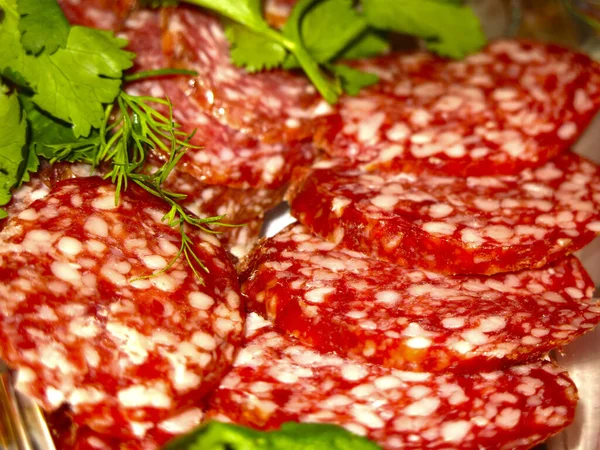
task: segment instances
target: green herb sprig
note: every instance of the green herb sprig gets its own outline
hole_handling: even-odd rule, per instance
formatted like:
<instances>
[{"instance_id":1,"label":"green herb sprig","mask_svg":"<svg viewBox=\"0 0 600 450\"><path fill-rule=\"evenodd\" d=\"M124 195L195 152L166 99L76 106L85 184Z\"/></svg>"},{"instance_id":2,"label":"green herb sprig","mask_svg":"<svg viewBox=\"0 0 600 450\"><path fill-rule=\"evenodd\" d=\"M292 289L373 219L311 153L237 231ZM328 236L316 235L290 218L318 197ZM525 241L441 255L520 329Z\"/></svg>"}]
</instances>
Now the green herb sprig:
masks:
<instances>
[{"instance_id":1,"label":"green herb sprig","mask_svg":"<svg viewBox=\"0 0 600 450\"><path fill-rule=\"evenodd\" d=\"M287 69L301 68L326 100L335 104L342 93L356 94L364 87L377 83L379 79L376 75L359 71L339 63L344 59L366 57L384 53L390 48L384 32L391 31L414 35L423 39L428 48L444 56L459 58L482 47L486 42L478 20L473 11L459 0L347 0L299 0L295 5L290 16L281 30L271 28L263 16L262 0L180 0L217 12L229 20L226 24L226 35L231 45L231 56L233 63L252 72L282 67ZM141 0L148 6L164 6L176 3L172 0Z\"/></svg>"}]
</instances>

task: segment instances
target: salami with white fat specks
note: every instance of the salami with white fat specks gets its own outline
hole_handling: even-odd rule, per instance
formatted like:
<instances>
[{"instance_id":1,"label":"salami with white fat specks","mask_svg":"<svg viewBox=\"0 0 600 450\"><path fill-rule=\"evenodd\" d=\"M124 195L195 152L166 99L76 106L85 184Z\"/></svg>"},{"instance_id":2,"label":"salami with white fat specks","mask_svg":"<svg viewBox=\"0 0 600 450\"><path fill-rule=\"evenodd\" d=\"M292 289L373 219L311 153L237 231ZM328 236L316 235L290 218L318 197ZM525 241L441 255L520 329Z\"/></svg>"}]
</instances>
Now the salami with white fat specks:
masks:
<instances>
[{"instance_id":1,"label":"salami with white fat specks","mask_svg":"<svg viewBox=\"0 0 600 450\"><path fill-rule=\"evenodd\" d=\"M526 170L517 175L492 177L457 177L378 172L366 173L357 169L336 168L333 162L318 164L308 173L300 173L289 193L292 214L316 233L349 249L365 252L371 256L392 261L406 267L416 267L447 274L489 274L541 267L585 246L600 232L600 170L595 164L573 153L568 152L538 168Z\"/></svg>"},{"instance_id":2,"label":"salami with white fat specks","mask_svg":"<svg viewBox=\"0 0 600 450\"><path fill-rule=\"evenodd\" d=\"M297 0L264 0L263 6L265 18L271 26L279 29L283 27L291 13L293 8L297 2Z\"/></svg>"},{"instance_id":3,"label":"salami with white fat specks","mask_svg":"<svg viewBox=\"0 0 600 450\"><path fill-rule=\"evenodd\" d=\"M550 350L565 345L600 322L600 306L590 301L594 290L593 283L576 257L568 257L542 269L491 276L445 276L417 269L408 269L344 249L311 234L302 225L294 225L265 241L248 256L241 274L242 290L248 300L248 308L269 319L277 328L308 346L323 352L335 352L345 357L409 371L485 371L537 359Z\"/></svg>"},{"instance_id":4,"label":"salami with white fat specks","mask_svg":"<svg viewBox=\"0 0 600 450\"><path fill-rule=\"evenodd\" d=\"M330 354L320 354L276 332L252 313L248 318L250 338L235 360L234 367L209 401L219 418L261 429L274 429L286 421L319 422L340 425L355 433L367 436L386 449L473 449L488 448L512 450L529 448L561 430L573 420L577 398L576 387L563 370L549 362L543 361L517 366L501 371L460 375L449 373L404 372L375 365L361 364Z\"/></svg>"},{"instance_id":5,"label":"salami with white fat specks","mask_svg":"<svg viewBox=\"0 0 600 450\"><path fill-rule=\"evenodd\" d=\"M571 146L583 132L600 107L600 66L588 57L553 45L504 40L491 43L487 48L460 61L447 60L429 53L395 54L355 63L358 68L379 74L381 83L362 91L357 97L343 97L339 105L339 112L318 135L316 142L331 155L373 169L419 172L425 171L464 176L474 175L515 174L526 168L539 166Z\"/></svg>"},{"instance_id":6,"label":"salami with white fat specks","mask_svg":"<svg viewBox=\"0 0 600 450\"><path fill-rule=\"evenodd\" d=\"M175 65L196 71L199 75L189 82L188 89L196 102L221 122L254 138L267 142L283 142L298 141L312 136L318 116L330 113L331 109L305 77L289 72L279 70L250 74L243 68L236 67L231 61L228 42L219 20L197 8L180 7L168 11L168 20L163 40L168 57Z\"/></svg>"},{"instance_id":7,"label":"salami with white fat specks","mask_svg":"<svg viewBox=\"0 0 600 450\"><path fill-rule=\"evenodd\" d=\"M74 25L78 25L107 30L115 31L119 30L128 14L132 11L136 4L136 0L58 0L58 3L68 20Z\"/></svg>"},{"instance_id":8,"label":"salami with white fat specks","mask_svg":"<svg viewBox=\"0 0 600 450\"><path fill-rule=\"evenodd\" d=\"M62 181L47 195L11 219L0 234L0 279L5 280L0 287L0 355L9 366L17 370L17 388L36 399L46 410L53 411L67 403L75 421L98 432L117 437L143 438L148 430L178 409L197 402L215 387L229 368L242 335L241 301L236 273L215 236L188 229L193 251L208 268L207 274L194 262L197 277L185 258L180 257L171 268L166 267L178 253L181 243L180 232L161 221L167 209L162 201L134 186L121 195L121 203L115 207L115 185L96 177Z\"/></svg>"},{"instance_id":9,"label":"salami with white fat specks","mask_svg":"<svg viewBox=\"0 0 600 450\"><path fill-rule=\"evenodd\" d=\"M240 189L278 189L288 182L293 168L311 164L315 152L312 142L276 143L271 144L261 142L250 135L239 131L219 122L206 111L189 92L190 88L187 84L191 78L161 77L147 81L130 84L126 87L129 93L139 95L149 95L160 98L168 98L173 105L173 117L182 126L181 131L194 135L190 141L192 147L188 148L178 168L206 184L223 185ZM147 70L168 67L168 61L163 52L161 41L160 18L158 12L140 11L135 13L127 20L123 34L130 42L129 49L135 51L138 56L136 63L136 70ZM154 104L165 116L169 115L168 107Z\"/></svg>"},{"instance_id":10,"label":"salami with white fat specks","mask_svg":"<svg viewBox=\"0 0 600 450\"><path fill-rule=\"evenodd\" d=\"M120 439L100 434L85 426L80 426L74 423L70 417L67 410L62 409L46 416L47 422L55 444L56 448L60 450L158 450L169 440L186 433L201 425L205 417L204 408L200 406L192 406L178 412L158 423L155 427L150 429L145 437L141 439Z\"/></svg>"}]
</instances>

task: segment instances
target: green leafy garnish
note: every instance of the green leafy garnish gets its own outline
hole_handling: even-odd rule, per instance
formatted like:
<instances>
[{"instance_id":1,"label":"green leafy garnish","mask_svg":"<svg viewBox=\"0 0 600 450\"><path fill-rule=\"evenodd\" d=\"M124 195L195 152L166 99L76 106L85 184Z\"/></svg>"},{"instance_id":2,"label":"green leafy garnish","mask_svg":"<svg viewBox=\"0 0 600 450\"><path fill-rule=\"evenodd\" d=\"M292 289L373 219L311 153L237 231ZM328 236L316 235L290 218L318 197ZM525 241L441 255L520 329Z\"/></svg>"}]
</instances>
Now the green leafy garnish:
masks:
<instances>
[{"instance_id":1,"label":"green leafy garnish","mask_svg":"<svg viewBox=\"0 0 600 450\"><path fill-rule=\"evenodd\" d=\"M217 12L234 23L226 23L226 35L231 45L231 58L233 63L252 72L280 67L287 69L301 68L326 100L334 104L342 93L356 94L364 87L378 82L377 76L363 74L358 71L338 66L339 60L373 56L385 53L390 47L381 32L394 31L423 38L430 49L444 56L460 57L477 50L486 43L478 20L470 8L463 6L461 0L359 0L299 0L295 5L287 21L281 30L271 29L263 17L260 0L180 0L186 3L194 4ZM159 0L141 0L148 5L158 6L166 4Z\"/></svg>"},{"instance_id":2,"label":"green leafy garnish","mask_svg":"<svg viewBox=\"0 0 600 450\"><path fill-rule=\"evenodd\" d=\"M478 19L470 8L453 1L427 0L362 0L364 11L368 22L375 27L413 35L423 38L428 48L444 56L455 58L460 58L484 45L486 41Z\"/></svg>"},{"instance_id":3,"label":"green leafy garnish","mask_svg":"<svg viewBox=\"0 0 600 450\"><path fill-rule=\"evenodd\" d=\"M263 432L237 425L214 422L209 423L187 435L171 442L164 447L165 450L296 450L380 450L380 446L365 438L353 434L338 426L325 424L301 423L290 422L283 424L279 430L268 432Z\"/></svg>"},{"instance_id":4,"label":"green leafy garnish","mask_svg":"<svg viewBox=\"0 0 600 450\"><path fill-rule=\"evenodd\" d=\"M183 256L201 281L197 268L207 271L206 267L194 252L187 228L191 226L210 232L209 224L222 225L221 216L202 219L189 215L179 203L185 196L164 189L163 184L190 145L188 136L179 130L173 118L171 104L167 99L133 96L121 90L125 70L132 66L133 54L124 50L127 41L115 37L111 32L70 25L55 0L0 0L0 118L2 125L0 132L0 207L9 203L13 189L29 179L29 174L38 170L40 156L53 163L59 161L88 163L93 168L102 167L108 171L106 175L116 186L115 203L119 202L120 195L131 182L165 201L170 208L163 220L181 233L181 250L161 273L171 268ZM134 74L128 80L165 75L196 74L184 69L150 71ZM166 162L152 173L146 173L146 162L151 152L162 152L166 157ZM166 117L155 108L159 105L170 112ZM6 212L0 209L0 217L6 217Z\"/></svg>"}]
</instances>

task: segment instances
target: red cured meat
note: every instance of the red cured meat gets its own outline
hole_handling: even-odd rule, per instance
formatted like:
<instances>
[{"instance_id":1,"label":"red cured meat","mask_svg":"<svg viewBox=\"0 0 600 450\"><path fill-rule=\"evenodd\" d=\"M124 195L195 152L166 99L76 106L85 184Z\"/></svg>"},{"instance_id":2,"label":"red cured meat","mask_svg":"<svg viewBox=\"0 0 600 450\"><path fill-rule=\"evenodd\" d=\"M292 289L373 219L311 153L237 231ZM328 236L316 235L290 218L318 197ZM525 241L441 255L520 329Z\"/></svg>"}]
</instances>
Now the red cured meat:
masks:
<instances>
[{"instance_id":1,"label":"red cured meat","mask_svg":"<svg viewBox=\"0 0 600 450\"><path fill-rule=\"evenodd\" d=\"M386 259L406 267L419 267L439 273L489 274L541 267L581 248L591 241L600 230L600 170L595 164L572 153L567 153L537 169L529 169L516 176L462 178L398 173L367 173L356 169L328 168L324 163L298 179L290 193L292 214L316 233L353 250L362 251L374 257Z\"/></svg>"},{"instance_id":2,"label":"red cured meat","mask_svg":"<svg viewBox=\"0 0 600 450\"><path fill-rule=\"evenodd\" d=\"M58 0L58 3L67 18L71 24L107 30L118 31L127 16L135 6L136 0Z\"/></svg>"},{"instance_id":3,"label":"red cured meat","mask_svg":"<svg viewBox=\"0 0 600 450\"><path fill-rule=\"evenodd\" d=\"M395 54L357 63L358 68L377 73L382 83L362 91L358 97L343 97L339 105L340 119L336 116L317 137L318 144L333 156L364 165L369 169L420 172L424 170L463 176L474 175L515 174L528 167L537 167L571 146L583 132L600 107L600 66L588 57L553 45L512 41L496 41L480 52L460 61L446 60L428 53Z\"/></svg>"},{"instance_id":4,"label":"red cured meat","mask_svg":"<svg viewBox=\"0 0 600 450\"><path fill-rule=\"evenodd\" d=\"M242 224L263 216L265 212L280 203L284 194L284 189L275 190L263 189L236 189L218 185L206 185L200 182L190 175L176 171L167 181L166 188L187 195L180 203L199 217L216 216L225 216L223 222L234 224Z\"/></svg>"},{"instance_id":5,"label":"red cured meat","mask_svg":"<svg viewBox=\"0 0 600 450\"><path fill-rule=\"evenodd\" d=\"M501 371L463 375L444 373L404 372L375 365L359 364L337 356L320 354L274 331L251 314L247 320L251 330L248 342L238 355L233 369L226 377L211 399L214 409L234 422L262 429L274 429L287 421L316 422L336 424L374 440L385 449L474 449L487 448L516 450L529 448L564 428L573 420L577 398L575 386L563 370L548 361L517 366Z\"/></svg>"},{"instance_id":6,"label":"red cured meat","mask_svg":"<svg viewBox=\"0 0 600 450\"><path fill-rule=\"evenodd\" d=\"M262 217L257 219L254 219L239 227L224 229L222 229L223 233L219 234L219 238L223 246L233 257L235 262L237 263L249 253L253 249L260 239L260 234L263 223Z\"/></svg>"},{"instance_id":7,"label":"red cured meat","mask_svg":"<svg viewBox=\"0 0 600 450\"><path fill-rule=\"evenodd\" d=\"M293 168L310 164L314 157L314 147L311 142L279 143L270 144L261 142L249 135L231 128L209 115L193 96L189 95L188 78L165 77L140 83L136 83L128 87L128 92L138 95L150 95L161 98L169 98L174 106L173 114L176 121L182 125L181 130L189 134L194 133L190 143L200 148L189 148L181 161L180 168L206 184L226 185L237 188L263 188L276 189L288 182ZM145 70L167 67L168 63L162 52L159 17L158 13L142 11L136 13L127 21L124 36L130 40L129 48L138 55L137 70ZM157 108L167 117L169 113L166 107Z\"/></svg>"},{"instance_id":8,"label":"red cured meat","mask_svg":"<svg viewBox=\"0 0 600 450\"><path fill-rule=\"evenodd\" d=\"M185 259L181 257L167 272L145 279L162 268L177 254L181 241L179 231L164 224L161 219L168 209L162 201L134 186L122 194L120 206L114 207L114 185L95 177L60 182L50 193L10 220L1 235L0 260L0 355L11 368L18 369L17 388L36 399L46 410L52 411L68 403L76 422L108 435L143 438L147 430L180 408L197 402L217 385L230 366L242 332L241 304L236 273L215 236L189 229L193 250L210 271L209 275L196 267L202 279L197 278Z\"/></svg>"},{"instance_id":9,"label":"red cured meat","mask_svg":"<svg viewBox=\"0 0 600 450\"><path fill-rule=\"evenodd\" d=\"M151 429L144 438L135 440L127 439L119 439L102 435L84 426L77 426L70 418L67 411L61 409L47 416L47 422L54 440L56 448L60 450L159 450L163 444L176 437L190 431L198 426L203 422L205 414L202 407L193 406L164 420Z\"/></svg>"},{"instance_id":10,"label":"red cured meat","mask_svg":"<svg viewBox=\"0 0 600 450\"><path fill-rule=\"evenodd\" d=\"M304 226L296 224L263 242L250 255L241 274L242 290L248 299L248 308L268 318L279 329L310 347L323 352L336 352L345 357L410 371L472 371L493 370L515 362L537 359L552 349L565 345L600 322L600 307L591 302L594 284L576 257L569 257L542 269L495 275L491 277L439 275L417 269L408 269L341 248L309 233Z\"/></svg>"},{"instance_id":11,"label":"red cured meat","mask_svg":"<svg viewBox=\"0 0 600 450\"><path fill-rule=\"evenodd\" d=\"M164 37L165 48L170 59L178 66L197 71L199 75L188 86L197 103L222 123L260 140L280 143L300 140L312 136L317 116L330 112L330 108L305 77L286 71L272 71L250 74L244 69L233 66L229 53L229 45L222 26L216 18L196 8L179 7L168 12L168 22Z\"/></svg>"}]
</instances>

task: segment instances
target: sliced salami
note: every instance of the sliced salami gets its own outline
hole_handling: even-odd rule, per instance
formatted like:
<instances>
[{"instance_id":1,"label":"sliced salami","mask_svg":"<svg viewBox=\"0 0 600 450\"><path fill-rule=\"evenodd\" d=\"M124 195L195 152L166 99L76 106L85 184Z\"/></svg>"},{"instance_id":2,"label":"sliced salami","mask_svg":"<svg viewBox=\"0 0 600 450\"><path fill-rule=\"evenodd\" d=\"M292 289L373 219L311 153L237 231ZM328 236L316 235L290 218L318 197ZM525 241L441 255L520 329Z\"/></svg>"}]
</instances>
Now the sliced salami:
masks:
<instances>
[{"instance_id":1,"label":"sliced salami","mask_svg":"<svg viewBox=\"0 0 600 450\"><path fill-rule=\"evenodd\" d=\"M419 267L439 273L489 274L541 267L583 247L600 232L600 170L595 164L572 153L567 153L537 169L529 169L516 176L462 178L398 173L366 173L360 170L331 167L332 163L320 165L298 180L290 193L292 214L313 231L352 250L362 251L372 256L392 261L406 267Z\"/></svg>"},{"instance_id":2,"label":"sliced salami","mask_svg":"<svg viewBox=\"0 0 600 450\"><path fill-rule=\"evenodd\" d=\"M164 77L140 83L135 83L127 87L129 93L140 95L149 95L160 98L169 98L173 105L173 114L176 121L182 125L181 131L194 135L190 142L194 147L188 149L181 161L181 169L206 184L224 185L236 188L259 188L278 189L288 182L293 168L311 164L315 153L312 142L277 143L271 144L260 142L249 134L241 132L221 123L206 112L206 108L201 106L195 97L190 95L189 78ZM162 52L160 22L158 12L141 11L133 14L126 23L126 28L123 34L130 42L129 48L138 54L137 69L144 70L168 67L168 61ZM154 105L166 116L170 115L168 109L162 105Z\"/></svg>"},{"instance_id":3,"label":"sliced salami","mask_svg":"<svg viewBox=\"0 0 600 450\"><path fill-rule=\"evenodd\" d=\"M271 71L252 74L232 64L229 53L229 45L219 20L197 8L180 7L170 10L164 38L167 55L178 66L194 70L199 74L188 87L195 100L219 121L262 141L279 143L301 140L312 136L317 116L328 113L331 109L305 77L286 71Z\"/></svg>"},{"instance_id":4,"label":"sliced salami","mask_svg":"<svg viewBox=\"0 0 600 450\"><path fill-rule=\"evenodd\" d=\"M600 107L600 66L588 57L550 44L509 41L496 41L482 51L459 61L446 60L428 53L396 54L355 63L359 68L379 74L382 82L354 97L346 97L341 100L339 108L341 120L337 115L317 137L318 144L333 156L375 168L416 172L427 171L464 176L474 175L515 174L528 167L537 167L571 146L583 132Z\"/></svg>"},{"instance_id":5,"label":"sliced salami","mask_svg":"<svg viewBox=\"0 0 600 450\"><path fill-rule=\"evenodd\" d=\"M54 440L56 448L62 450L158 450L168 441L192 430L201 424L205 418L204 408L199 406L192 406L167 418L148 431L147 435L143 438L134 440L128 439L120 439L100 434L85 426L80 426L74 423L66 410L62 409L47 415L47 422Z\"/></svg>"},{"instance_id":6,"label":"sliced salami","mask_svg":"<svg viewBox=\"0 0 600 450\"><path fill-rule=\"evenodd\" d=\"M191 248L208 269L206 274L191 258L194 268L182 256L167 270L167 265L178 253L181 243L179 231L166 225L161 219L167 210L164 203L139 188L133 187L121 194L121 203L116 207L114 185L95 177L60 182L46 197L37 201L10 221L1 233L0 256L0 279L5 280L0 287L0 355L10 367L18 370L17 388L36 399L49 412L67 403L76 422L100 433L114 436L143 438L148 430L177 410L198 401L215 387L229 368L242 334L241 307L237 275L215 236L189 229Z\"/></svg>"},{"instance_id":7,"label":"sliced salami","mask_svg":"<svg viewBox=\"0 0 600 450\"><path fill-rule=\"evenodd\" d=\"M71 24L114 31L118 31L127 16L135 6L137 0L58 0L58 3L67 18Z\"/></svg>"},{"instance_id":8,"label":"sliced salami","mask_svg":"<svg viewBox=\"0 0 600 450\"><path fill-rule=\"evenodd\" d=\"M558 432L573 420L577 398L576 387L563 370L548 361L517 366L501 371L463 375L404 372L375 365L361 364L336 356L320 354L276 332L253 314L247 319L251 327L263 326L251 333L249 340L237 357L234 367L211 398L214 409L234 422L262 429L278 428L285 421L330 423L340 425L357 434L365 435L387 449L527 449Z\"/></svg>"},{"instance_id":9,"label":"sliced salami","mask_svg":"<svg viewBox=\"0 0 600 450\"><path fill-rule=\"evenodd\" d=\"M296 224L263 242L250 255L241 274L242 290L247 297L249 309L267 317L279 329L308 346L323 352L335 352L345 357L409 371L474 371L493 370L511 364L537 359L553 348L565 345L600 322L600 306L590 301L595 286L576 257L569 257L545 268L492 276L444 276L417 269L408 269L341 248L309 233L305 227Z\"/></svg>"},{"instance_id":10,"label":"sliced salami","mask_svg":"<svg viewBox=\"0 0 600 450\"><path fill-rule=\"evenodd\" d=\"M219 234L219 238L223 246L233 257L235 262L239 262L243 258L253 249L258 242L260 237L260 233L263 225L263 221L262 217L257 219L254 219L241 226L233 228L223 229L221 234Z\"/></svg>"}]
</instances>

